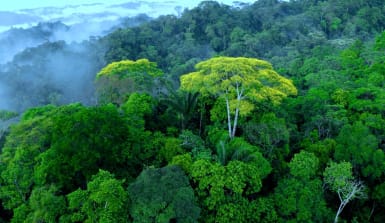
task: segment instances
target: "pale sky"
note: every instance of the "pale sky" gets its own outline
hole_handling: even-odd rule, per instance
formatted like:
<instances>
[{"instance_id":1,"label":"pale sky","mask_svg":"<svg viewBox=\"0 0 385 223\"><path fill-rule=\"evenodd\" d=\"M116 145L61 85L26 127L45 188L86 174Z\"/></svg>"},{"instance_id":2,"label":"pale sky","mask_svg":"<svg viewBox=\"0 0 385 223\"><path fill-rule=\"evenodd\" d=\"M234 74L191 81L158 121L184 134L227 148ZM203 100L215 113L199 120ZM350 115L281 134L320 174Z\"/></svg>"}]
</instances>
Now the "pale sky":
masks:
<instances>
[{"instance_id":1,"label":"pale sky","mask_svg":"<svg viewBox=\"0 0 385 223\"><path fill-rule=\"evenodd\" d=\"M75 5L93 3L102 3L106 1L100 0L7 0L5 1L1 1L0 6L0 11L7 11L11 10L28 9L33 8L57 6L59 7L67 5ZM113 4L117 3L128 2L127 0L107 0Z\"/></svg>"},{"instance_id":2,"label":"pale sky","mask_svg":"<svg viewBox=\"0 0 385 223\"><path fill-rule=\"evenodd\" d=\"M12 28L28 28L40 22L55 21L60 21L67 25L71 25L84 22L95 21L96 18L102 21L115 21L120 17L131 17L140 13L144 13L155 18L161 15L176 14L175 6L180 6L191 9L199 4L203 0L0 0L0 33ZM137 3L142 3L139 7L130 8L119 6L124 3ZM218 2L229 5L233 5L234 0L216 0ZM43 10L47 7L56 7L60 10ZM255 0L239 0L240 2L253 3ZM17 14L7 15L4 11L10 11ZM158 3L153 7L152 3ZM77 6L75 7L65 7L67 6ZM28 11L23 9L33 9ZM110 7L114 5L118 5L115 7ZM91 16L98 14L96 17ZM89 4L97 4L95 5L87 5Z\"/></svg>"},{"instance_id":3,"label":"pale sky","mask_svg":"<svg viewBox=\"0 0 385 223\"><path fill-rule=\"evenodd\" d=\"M13 11L15 10L26 9L44 7L59 7L69 5L89 4L92 3L102 3L110 5L123 3L130 2L136 2L141 0L82 0L2 0L0 4L0 11ZM175 2L179 2L185 5L197 5L202 0L175 0ZM219 0L219 2L226 4L231 5L234 0ZM172 1L174 0L148 0L148 2L159 2ZM245 1L239 0L242 2L247 2L251 3L256 0L243 0Z\"/></svg>"}]
</instances>

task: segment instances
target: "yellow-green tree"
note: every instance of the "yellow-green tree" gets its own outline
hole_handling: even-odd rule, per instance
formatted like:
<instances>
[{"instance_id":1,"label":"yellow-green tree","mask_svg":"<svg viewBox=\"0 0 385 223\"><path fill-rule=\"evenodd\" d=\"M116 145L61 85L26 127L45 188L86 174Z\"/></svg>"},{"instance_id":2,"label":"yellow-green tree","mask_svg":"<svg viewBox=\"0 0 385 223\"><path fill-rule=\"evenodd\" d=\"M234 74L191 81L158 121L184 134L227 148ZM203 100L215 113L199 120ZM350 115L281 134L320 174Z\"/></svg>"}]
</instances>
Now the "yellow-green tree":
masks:
<instances>
[{"instance_id":1,"label":"yellow-green tree","mask_svg":"<svg viewBox=\"0 0 385 223\"><path fill-rule=\"evenodd\" d=\"M196 71L181 76L181 88L187 91L198 92L204 95L213 95L225 101L226 105L228 132L231 139L235 136L239 116L247 116L254 108L256 102L267 100L276 105L280 103L282 99L290 95L296 95L297 91L291 80L281 76L274 70L271 64L265 61L253 58L249 58L239 57L235 58L231 57L217 57L199 63L195 66Z\"/></svg>"},{"instance_id":2,"label":"yellow-green tree","mask_svg":"<svg viewBox=\"0 0 385 223\"><path fill-rule=\"evenodd\" d=\"M163 73L157 66L157 64L146 59L140 59L136 61L126 60L116 62L112 62L102 69L96 76L96 84L100 103L113 103L121 105L126 100L128 95L135 92L140 93L147 93L151 95L156 91L156 78L162 75Z\"/></svg>"}]
</instances>

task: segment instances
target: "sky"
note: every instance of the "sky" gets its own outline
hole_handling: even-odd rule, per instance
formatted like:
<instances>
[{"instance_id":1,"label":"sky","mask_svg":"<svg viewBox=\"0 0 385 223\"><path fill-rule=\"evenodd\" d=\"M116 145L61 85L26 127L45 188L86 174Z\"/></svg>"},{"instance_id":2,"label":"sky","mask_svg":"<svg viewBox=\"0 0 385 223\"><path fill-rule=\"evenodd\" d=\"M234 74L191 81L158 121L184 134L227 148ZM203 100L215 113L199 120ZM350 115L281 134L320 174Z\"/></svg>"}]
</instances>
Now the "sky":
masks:
<instances>
[{"instance_id":1,"label":"sky","mask_svg":"<svg viewBox=\"0 0 385 223\"><path fill-rule=\"evenodd\" d=\"M0 11L16 11L22 9L27 9L45 7L62 7L68 5L92 4L95 3L106 3L106 1L100 0L7 0L5 1L1 1L0 6ZM196 5L202 0L175 0L175 2L179 2L184 5L189 4ZM129 0L107 0L108 4L118 4L123 3L131 1ZM230 4L235 0L219 0L219 2L226 4ZM155 2L165 2L170 0L149 0ZM240 0L243 2L254 2L254 0ZM130 0L133 2L137 2L141 0Z\"/></svg>"},{"instance_id":2,"label":"sky","mask_svg":"<svg viewBox=\"0 0 385 223\"><path fill-rule=\"evenodd\" d=\"M197 6L203 0L107 0L19 0L1 0L0 5L0 33L8 30L11 28L28 28L41 22L56 21L60 21L67 25L71 26L75 24L99 20L99 22L104 21L115 21L119 18L124 17L132 17L140 13L144 13L154 18L163 15L172 14L177 15L177 6L184 8L192 8ZM218 2L229 5L233 5L234 0L217 0ZM255 0L239 0L240 2L253 3Z\"/></svg>"},{"instance_id":3,"label":"sky","mask_svg":"<svg viewBox=\"0 0 385 223\"><path fill-rule=\"evenodd\" d=\"M0 6L0 10L3 11L13 11L23 9L27 9L45 7L62 7L68 5L90 4L95 3L102 3L105 1L97 0L11 0L7 1L1 1ZM127 2L127 0L108 0L109 3L113 4L117 4L125 2Z\"/></svg>"}]
</instances>

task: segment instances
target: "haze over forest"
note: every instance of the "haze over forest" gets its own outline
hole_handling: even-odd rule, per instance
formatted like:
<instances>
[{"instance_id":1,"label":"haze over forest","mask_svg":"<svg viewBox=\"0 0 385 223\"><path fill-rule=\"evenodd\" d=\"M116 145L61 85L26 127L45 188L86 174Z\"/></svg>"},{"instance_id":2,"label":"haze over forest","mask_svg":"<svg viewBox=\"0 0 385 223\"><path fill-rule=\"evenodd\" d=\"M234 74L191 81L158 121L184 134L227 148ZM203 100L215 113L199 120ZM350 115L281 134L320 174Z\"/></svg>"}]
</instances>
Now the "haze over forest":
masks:
<instances>
[{"instance_id":1,"label":"haze over forest","mask_svg":"<svg viewBox=\"0 0 385 223\"><path fill-rule=\"evenodd\" d=\"M79 101L88 104L93 104L95 100L93 93L92 80L95 73L105 64L99 59L91 57L89 50L95 50L86 47L94 47L80 43L107 35L118 28L136 26L143 22L148 21L161 15L173 15L180 16L183 10L197 5L199 1L180 2L176 1L142 1L136 2L117 1L106 3L67 4L63 6L34 8L27 9L18 5L22 9L0 12L0 32L0 42L1 46L0 55L0 68L4 71L11 68L5 65L12 61L16 54L23 54L34 53L32 48L43 44L61 42L65 47L50 54L47 51L44 57L48 60L44 73L36 75L33 70L23 72L27 79L23 78L23 82L30 82L28 91L45 86L49 86L60 91L61 98L58 103L66 103ZM0 109L6 109L16 111L21 111L31 106L44 104L34 92L25 92L29 97L24 105L15 104L9 99L16 95L14 87L4 75L0 79ZM99 44L100 55L102 55L103 44ZM24 83L19 83L19 87L23 88ZM74 56L74 54L83 54L79 57ZM27 60L33 60L32 56ZM32 63L37 61L28 61Z\"/></svg>"},{"instance_id":2,"label":"haze over forest","mask_svg":"<svg viewBox=\"0 0 385 223\"><path fill-rule=\"evenodd\" d=\"M385 2L381 0L261 0L253 2L226 4L214 1L189 1L183 4L177 1L143 1L117 2L31 8L27 6L0 12L0 160L0 222L385 222L385 64Z\"/></svg>"}]
</instances>

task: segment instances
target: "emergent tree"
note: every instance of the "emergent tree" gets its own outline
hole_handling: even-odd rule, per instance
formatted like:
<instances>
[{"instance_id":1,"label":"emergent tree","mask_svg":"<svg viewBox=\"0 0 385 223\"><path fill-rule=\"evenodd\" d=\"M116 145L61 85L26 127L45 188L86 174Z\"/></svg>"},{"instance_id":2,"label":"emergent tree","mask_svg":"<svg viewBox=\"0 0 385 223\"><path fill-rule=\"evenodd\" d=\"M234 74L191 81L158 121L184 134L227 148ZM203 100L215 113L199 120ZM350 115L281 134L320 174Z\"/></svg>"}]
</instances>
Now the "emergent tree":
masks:
<instances>
[{"instance_id":1,"label":"emergent tree","mask_svg":"<svg viewBox=\"0 0 385 223\"><path fill-rule=\"evenodd\" d=\"M195 66L196 71L181 76L181 88L186 91L199 92L204 95L213 95L225 101L226 105L228 132L231 139L235 137L239 116L247 116L254 108L254 103L267 100L274 104L278 104L286 97L290 95L296 95L297 91L291 80L281 76L273 69L271 64L265 61L253 58L249 58L239 57L235 58L229 57L217 57L199 63Z\"/></svg>"}]
</instances>

